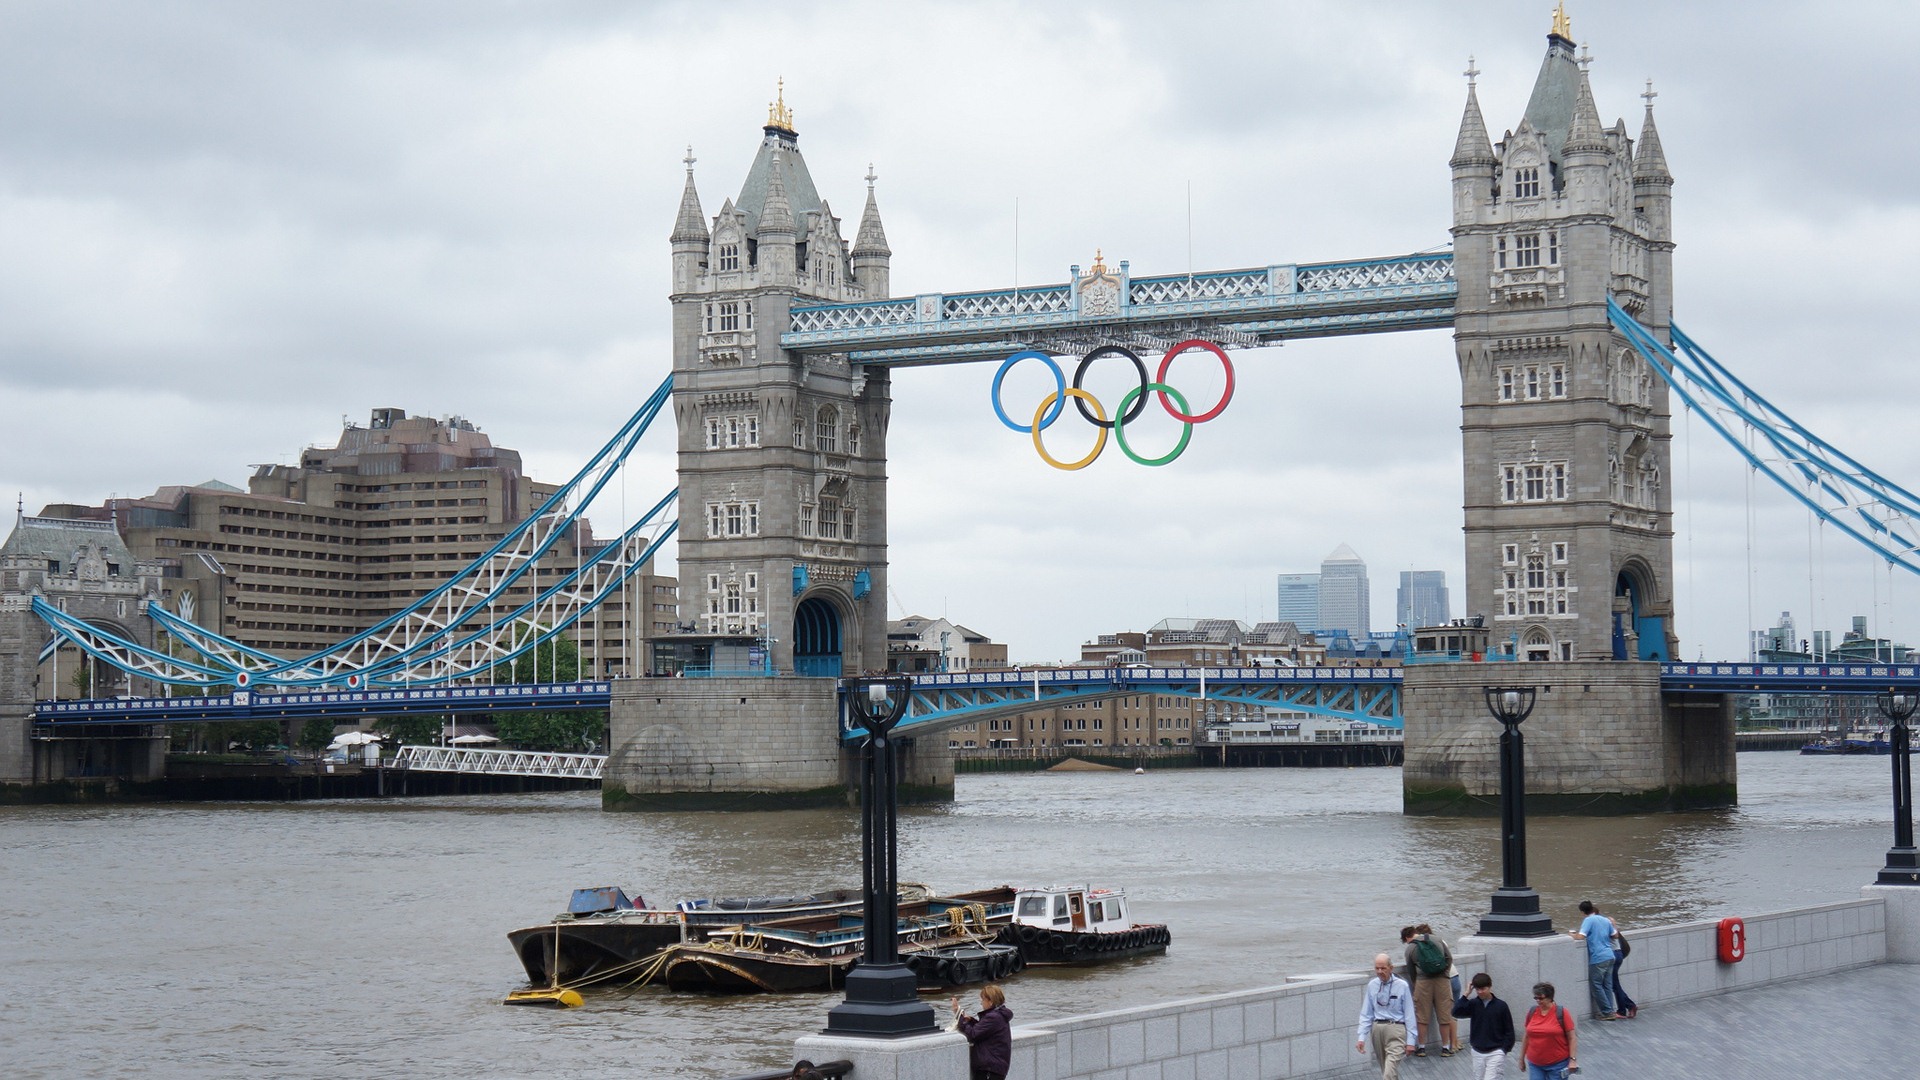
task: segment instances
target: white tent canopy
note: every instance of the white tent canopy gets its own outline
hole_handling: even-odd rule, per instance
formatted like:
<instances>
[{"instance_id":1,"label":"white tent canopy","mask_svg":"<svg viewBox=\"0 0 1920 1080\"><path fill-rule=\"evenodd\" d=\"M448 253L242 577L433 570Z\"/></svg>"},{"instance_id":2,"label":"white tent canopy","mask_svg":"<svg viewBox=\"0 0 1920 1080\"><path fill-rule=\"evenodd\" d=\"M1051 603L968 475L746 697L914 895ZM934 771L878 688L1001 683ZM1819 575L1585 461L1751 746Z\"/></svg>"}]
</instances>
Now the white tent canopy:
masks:
<instances>
[{"instance_id":1,"label":"white tent canopy","mask_svg":"<svg viewBox=\"0 0 1920 1080\"><path fill-rule=\"evenodd\" d=\"M337 735L329 745L329 750L382 741L383 736L375 733L360 731L354 731Z\"/></svg>"}]
</instances>

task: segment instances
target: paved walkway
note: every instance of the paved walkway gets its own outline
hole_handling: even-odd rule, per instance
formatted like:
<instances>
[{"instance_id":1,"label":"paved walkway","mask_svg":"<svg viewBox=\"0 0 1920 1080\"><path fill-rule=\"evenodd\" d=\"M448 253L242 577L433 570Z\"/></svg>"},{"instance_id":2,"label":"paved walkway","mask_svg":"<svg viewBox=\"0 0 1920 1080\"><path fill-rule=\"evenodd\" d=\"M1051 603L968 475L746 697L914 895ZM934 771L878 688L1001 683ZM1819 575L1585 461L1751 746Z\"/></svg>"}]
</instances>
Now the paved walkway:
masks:
<instances>
[{"instance_id":1,"label":"paved walkway","mask_svg":"<svg viewBox=\"0 0 1920 1080\"><path fill-rule=\"evenodd\" d=\"M1615 1022L1587 1021L1584 994L1579 995L1577 1011L1581 1070L1575 1080L1645 1080L1679 1078L1686 1080L1800 1080L1829 1077L1912 1077L1920 1073L1920 1054L1913 1028L1920 1011L1920 965L1886 964L1726 995L1642 1009L1635 1020ZM1410 1060L1401 1069L1402 1080L1453 1080L1472 1077L1467 1054ZM1631 969L1622 974L1631 994ZM1525 1075L1509 1065L1506 1077ZM1378 1075L1362 1068L1354 1076Z\"/></svg>"}]
</instances>

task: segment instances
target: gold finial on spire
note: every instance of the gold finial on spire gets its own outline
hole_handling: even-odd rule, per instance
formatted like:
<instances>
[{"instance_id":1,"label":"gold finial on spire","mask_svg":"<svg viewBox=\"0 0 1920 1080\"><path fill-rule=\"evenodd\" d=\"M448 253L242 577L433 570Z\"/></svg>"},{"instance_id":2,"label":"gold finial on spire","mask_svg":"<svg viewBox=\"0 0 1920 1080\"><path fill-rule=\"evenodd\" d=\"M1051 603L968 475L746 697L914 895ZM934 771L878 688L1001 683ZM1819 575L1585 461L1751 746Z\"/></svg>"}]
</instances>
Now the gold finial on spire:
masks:
<instances>
[{"instance_id":1,"label":"gold finial on spire","mask_svg":"<svg viewBox=\"0 0 1920 1080\"><path fill-rule=\"evenodd\" d=\"M1566 14L1563 0L1556 5L1551 31L1551 35L1559 37L1569 42L1573 40L1571 36L1570 18Z\"/></svg>"},{"instance_id":2,"label":"gold finial on spire","mask_svg":"<svg viewBox=\"0 0 1920 1080\"><path fill-rule=\"evenodd\" d=\"M1089 271L1090 276L1106 275L1109 272L1103 261L1102 249L1096 248L1096 256Z\"/></svg>"},{"instance_id":3,"label":"gold finial on spire","mask_svg":"<svg viewBox=\"0 0 1920 1080\"><path fill-rule=\"evenodd\" d=\"M778 89L776 102L769 104L769 113L766 127L776 128L789 133L794 133L792 111L784 103L784 78L780 77L777 84Z\"/></svg>"}]
</instances>

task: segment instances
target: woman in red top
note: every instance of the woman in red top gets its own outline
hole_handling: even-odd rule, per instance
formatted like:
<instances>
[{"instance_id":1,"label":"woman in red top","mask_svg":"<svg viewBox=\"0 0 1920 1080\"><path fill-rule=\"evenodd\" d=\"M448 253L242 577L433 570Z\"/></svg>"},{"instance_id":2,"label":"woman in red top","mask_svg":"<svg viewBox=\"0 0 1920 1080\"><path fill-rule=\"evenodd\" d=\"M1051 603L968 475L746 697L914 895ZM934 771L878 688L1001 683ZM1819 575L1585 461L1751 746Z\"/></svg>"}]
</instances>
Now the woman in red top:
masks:
<instances>
[{"instance_id":1,"label":"woman in red top","mask_svg":"<svg viewBox=\"0 0 1920 1080\"><path fill-rule=\"evenodd\" d=\"M1565 1008L1557 1005L1554 1000L1555 989L1551 983L1534 984L1532 991L1535 1004L1527 1013L1513 1060L1526 1070L1528 1080L1565 1080L1570 1070L1577 1067L1577 1037L1573 1018Z\"/></svg>"}]
</instances>

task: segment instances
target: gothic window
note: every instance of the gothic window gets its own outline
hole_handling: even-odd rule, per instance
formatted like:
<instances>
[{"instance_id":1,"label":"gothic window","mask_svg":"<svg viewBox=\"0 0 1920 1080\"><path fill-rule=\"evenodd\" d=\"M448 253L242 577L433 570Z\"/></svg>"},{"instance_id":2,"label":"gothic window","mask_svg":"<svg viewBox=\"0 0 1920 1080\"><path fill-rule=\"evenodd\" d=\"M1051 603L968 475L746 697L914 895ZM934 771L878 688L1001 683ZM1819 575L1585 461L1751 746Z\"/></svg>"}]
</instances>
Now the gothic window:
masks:
<instances>
[{"instance_id":1,"label":"gothic window","mask_svg":"<svg viewBox=\"0 0 1920 1080\"><path fill-rule=\"evenodd\" d=\"M741 418L737 416L730 416L725 418L725 445L729 448L738 448L741 444L741 435L742 429Z\"/></svg>"},{"instance_id":2,"label":"gothic window","mask_svg":"<svg viewBox=\"0 0 1920 1080\"><path fill-rule=\"evenodd\" d=\"M1550 396L1556 398L1562 398L1566 396L1565 376L1565 367L1561 364L1552 364L1549 370Z\"/></svg>"},{"instance_id":3,"label":"gothic window","mask_svg":"<svg viewBox=\"0 0 1920 1080\"><path fill-rule=\"evenodd\" d=\"M1515 170L1515 198L1534 198L1540 195L1539 171L1537 167L1528 167Z\"/></svg>"},{"instance_id":4,"label":"gothic window","mask_svg":"<svg viewBox=\"0 0 1920 1080\"><path fill-rule=\"evenodd\" d=\"M819 504L817 523L818 535L824 539L840 539L840 506L837 500L822 497Z\"/></svg>"},{"instance_id":5,"label":"gothic window","mask_svg":"<svg viewBox=\"0 0 1920 1080\"><path fill-rule=\"evenodd\" d=\"M1537 554L1530 554L1527 559L1526 566L1526 588L1530 591L1545 589L1547 579L1544 559Z\"/></svg>"},{"instance_id":6,"label":"gothic window","mask_svg":"<svg viewBox=\"0 0 1920 1080\"><path fill-rule=\"evenodd\" d=\"M1518 559L1518 549L1516 544L1505 544L1502 549L1502 559L1504 564L1509 565L1513 565L1517 563Z\"/></svg>"},{"instance_id":7,"label":"gothic window","mask_svg":"<svg viewBox=\"0 0 1920 1080\"><path fill-rule=\"evenodd\" d=\"M1525 372L1525 395L1527 399L1532 400L1538 399L1540 395L1540 377L1539 368L1530 365Z\"/></svg>"},{"instance_id":8,"label":"gothic window","mask_svg":"<svg viewBox=\"0 0 1920 1080\"><path fill-rule=\"evenodd\" d=\"M838 446L838 413L836 408L830 405L822 405L816 414L815 437L816 450L825 453L836 453Z\"/></svg>"},{"instance_id":9,"label":"gothic window","mask_svg":"<svg viewBox=\"0 0 1920 1080\"><path fill-rule=\"evenodd\" d=\"M1552 545L1552 561L1556 563L1563 563L1567 562L1568 556L1568 545L1564 542L1557 542Z\"/></svg>"},{"instance_id":10,"label":"gothic window","mask_svg":"<svg viewBox=\"0 0 1920 1080\"><path fill-rule=\"evenodd\" d=\"M744 321L744 329L749 330L753 330L753 303L750 299L742 302Z\"/></svg>"},{"instance_id":11,"label":"gothic window","mask_svg":"<svg viewBox=\"0 0 1920 1080\"><path fill-rule=\"evenodd\" d=\"M856 510L852 507L843 507L842 512L842 538L850 542L855 539Z\"/></svg>"},{"instance_id":12,"label":"gothic window","mask_svg":"<svg viewBox=\"0 0 1920 1080\"><path fill-rule=\"evenodd\" d=\"M1500 399L1504 401L1514 401L1515 389L1515 374L1513 368L1502 368L1500 372Z\"/></svg>"},{"instance_id":13,"label":"gothic window","mask_svg":"<svg viewBox=\"0 0 1920 1080\"><path fill-rule=\"evenodd\" d=\"M1502 501L1508 503L1519 501L1519 478L1517 466L1507 465L1502 467Z\"/></svg>"},{"instance_id":14,"label":"gothic window","mask_svg":"<svg viewBox=\"0 0 1920 1080\"><path fill-rule=\"evenodd\" d=\"M799 531L802 536L810 536L814 535L815 507L810 503L800 503L799 508Z\"/></svg>"},{"instance_id":15,"label":"gothic window","mask_svg":"<svg viewBox=\"0 0 1920 1080\"><path fill-rule=\"evenodd\" d=\"M735 302L723 302L718 305L718 331L723 332L733 332L738 331L740 325L739 314L739 304Z\"/></svg>"},{"instance_id":16,"label":"gothic window","mask_svg":"<svg viewBox=\"0 0 1920 1080\"><path fill-rule=\"evenodd\" d=\"M1503 270L1508 269L1508 239L1504 236L1499 236L1496 241L1496 269Z\"/></svg>"},{"instance_id":17,"label":"gothic window","mask_svg":"<svg viewBox=\"0 0 1920 1080\"><path fill-rule=\"evenodd\" d=\"M722 243L718 249L718 269L723 272L730 272L739 270L739 247L737 243Z\"/></svg>"},{"instance_id":18,"label":"gothic window","mask_svg":"<svg viewBox=\"0 0 1920 1080\"><path fill-rule=\"evenodd\" d=\"M704 328L704 332L708 333L712 333L715 327L714 306L711 302L703 305Z\"/></svg>"},{"instance_id":19,"label":"gothic window","mask_svg":"<svg viewBox=\"0 0 1920 1080\"><path fill-rule=\"evenodd\" d=\"M1563 463L1554 463L1549 468L1550 491L1549 498L1556 501L1566 500L1567 496L1567 466Z\"/></svg>"},{"instance_id":20,"label":"gothic window","mask_svg":"<svg viewBox=\"0 0 1920 1080\"><path fill-rule=\"evenodd\" d=\"M1547 232L1547 248L1548 252L1547 265L1558 265L1560 261L1559 240L1557 229Z\"/></svg>"},{"instance_id":21,"label":"gothic window","mask_svg":"<svg viewBox=\"0 0 1920 1080\"><path fill-rule=\"evenodd\" d=\"M1524 234L1515 237L1515 266L1522 268L1536 267L1540 265L1541 239L1538 234Z\"/></svg>"},{"instance_id":22,"label":"gothic window","mask_svg":"<svg viewBox=\"0 0 1920 1080\"><path fill-rule=\"evenodd\" d=\"M711 449L719 449L723 444L723 423L720 417L712 417L707 420L707 433L706 448Z\"/></svg>"},{"instance_id":23,"label":"gothic window","mask_svg":"<svg viewBox=\"0 0 1920 1080\"><path fill-rule=\"evenodd\" d=\"M859 454L860 429L859 424L854 421L849 421L845 433L845 450L848 455L855 455Z\"/></svg>"},{"instance_id":24,"label":"gothic window","mask_svg":"<svg viewBox=\"0 0 1920 1080\"><path fill-rule=\"evenodd\" d=\"M796 411L792 427L792 445L798 449L805 449L807 445L805 418Z\"/></svg>"},{"instance_id":25,"label":"gothic window","mask_svg":"<svg viewBox=\"0 0 1920 1080\"><path fill-rule=\"evenodd\" d=\"M758 500L729 500L707 504L708 538L735 538L759 536Z\"/></svg>"},{"instance_id":26,"label":"gothic window","mask_svg":"<svg viewBox=\"0 0 1920 1080\"><path fill-rule=\"evenodd\" d=\"M745 446L757 448L760 444L760 419L758 414L748 414L744 419Z\"/></svg>"},{"instance_id":27,"label":"gothic window","mask_svg":"<svg viewBox=\"0 0 1920 1080\"><path fill-rule=\"evenodd\" d=\"M1524 493L1523 497L1525 501L1544 501L1546 497L1545 466L1540 465L1529 465L1525 467L1524 480Z\"/></svg>"}]
</instances>

